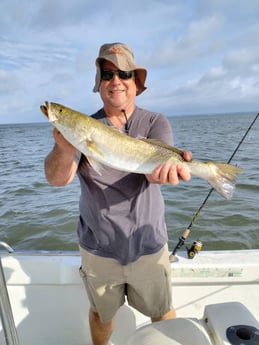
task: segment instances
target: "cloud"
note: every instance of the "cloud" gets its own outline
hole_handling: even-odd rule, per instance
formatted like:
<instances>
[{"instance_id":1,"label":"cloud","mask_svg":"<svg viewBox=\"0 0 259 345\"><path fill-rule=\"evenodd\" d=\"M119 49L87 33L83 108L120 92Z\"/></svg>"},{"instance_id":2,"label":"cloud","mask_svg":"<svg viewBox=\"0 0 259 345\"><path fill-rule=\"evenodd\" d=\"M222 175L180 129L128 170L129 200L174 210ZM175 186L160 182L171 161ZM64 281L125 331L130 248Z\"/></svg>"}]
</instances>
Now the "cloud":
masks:
<instances>
[{"instance_id":1,"label":"cloud","mask_svg":"<svg viewBox=\"0 0 259 345\"><path fill-rule=\"evenodd\" d=\"M10 72L7 70L0 70L0 94L4 95L8 95L10 93L15 92L18 88L19 90L19 82L15 73L11 72Z\"/></svg>"},{"instance_id":2,"label":"cloud","mask_svg":"<svg viewBox=\"0 0 259 345\"><path fill-rule=\"evenodd\" d=\"M63 103L90 114L102 106L99 95L92 93L95 74L94 62L100 45L106 42L119 41L127 43L133 50L137 63L146 66L148 70L147 91L137 98L137 102L140 106L163 112L167 115L174 113L199 113L247 110L258 110L259 106L258 88L259 80L259 26L258 22L259 4L257 0L251 0L247 3L221 0L176 1L133 0L122 4L117 0L113 0L100 4L94 0L75 0L74 2L43 0L32 2L28 0L1 0L0 11L6 15L0 17L0 122L43 121L38 109L40 104L47 99Z\"/></svg>"}]
</instances>

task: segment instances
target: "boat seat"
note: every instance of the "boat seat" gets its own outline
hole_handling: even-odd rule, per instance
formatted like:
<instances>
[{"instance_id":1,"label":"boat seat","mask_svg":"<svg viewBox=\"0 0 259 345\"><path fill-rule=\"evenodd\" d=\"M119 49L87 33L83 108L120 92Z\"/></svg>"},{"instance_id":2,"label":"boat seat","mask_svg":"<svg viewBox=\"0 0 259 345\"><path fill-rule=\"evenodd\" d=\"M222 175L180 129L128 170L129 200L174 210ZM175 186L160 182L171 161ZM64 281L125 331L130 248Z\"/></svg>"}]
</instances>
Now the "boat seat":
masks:
<instances>
[{"instance_id":1,"label":"boat seat","mask_svg":"<svg viewBox=\"0 0 259 345\"><path fill-rule=\"evenodd\" d=\"M209 338L201 324L199 320L194 318L176 318L168 320L156 322L142 327L135 331L132 336L128 339L127 345L185 345L189 344L194 345L211 345Z\"/></svg>"},{"instance_id":2,"label":"boat seat","mask_svg":"<svg viewBox=\"0 0 259 345\"><path fill-rule=\"evenodd\" d=\"M242 303L238 302L228 302L226 303L212 304L205 307L203 319L206 322L211 335L217 345L259 345L259 323L253 315Z\"/></svg>"}]
</instances>

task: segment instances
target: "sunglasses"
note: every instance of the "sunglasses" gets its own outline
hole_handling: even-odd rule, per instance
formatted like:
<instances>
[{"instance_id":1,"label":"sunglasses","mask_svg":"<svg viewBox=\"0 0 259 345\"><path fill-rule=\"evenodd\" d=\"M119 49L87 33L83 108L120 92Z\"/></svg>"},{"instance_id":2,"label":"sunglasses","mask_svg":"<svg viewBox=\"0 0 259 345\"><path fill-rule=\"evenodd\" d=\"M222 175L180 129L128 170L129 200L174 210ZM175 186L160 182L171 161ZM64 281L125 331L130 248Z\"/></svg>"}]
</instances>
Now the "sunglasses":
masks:
<instances>
[{"instance_id":1,"label":"sunglasses","mask_svg":"<svg viewBox=\"0 0 259 345\"><path fill-rule=\"evenodd\" d=\"M120 78L119 79L125 80L133 78L135 75L135 71L128 71L116 70L118 71L112 70L102 70L101 73L101 79L104 80L109 81L113 79L114 75L116 75Z\"/></svg>"}]
</instances>

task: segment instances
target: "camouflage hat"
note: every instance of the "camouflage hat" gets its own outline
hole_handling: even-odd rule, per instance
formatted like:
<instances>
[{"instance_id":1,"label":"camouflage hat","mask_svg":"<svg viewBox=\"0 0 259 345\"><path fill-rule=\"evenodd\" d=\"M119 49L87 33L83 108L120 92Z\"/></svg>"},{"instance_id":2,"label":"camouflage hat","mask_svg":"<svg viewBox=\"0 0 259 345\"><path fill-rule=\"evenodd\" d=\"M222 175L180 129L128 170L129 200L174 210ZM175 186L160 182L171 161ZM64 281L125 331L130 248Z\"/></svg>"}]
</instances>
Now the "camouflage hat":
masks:
<instances>
[{"instance_id":1,"label":"camouflage hat","mask_svg":"<svg viewBox=\"0 0 259 345\"><path fill-rule=\"evenodd\" d=\"M97 67L96 73L95 84L93 92L98 92L99 90L101 79L101 62L104 60L110 61L112 63L120 70L125 71L130 71L135 70L136 74L135 78L138 89L137 90L137 95L141 94L146 88L145 83L147 72L147 70L140 66L136 64L134 60L134 56L132 52L128 46L122 43L109 43L101 46L98 57L96 60L96 69Z\"/></svg>"}]
</instances>

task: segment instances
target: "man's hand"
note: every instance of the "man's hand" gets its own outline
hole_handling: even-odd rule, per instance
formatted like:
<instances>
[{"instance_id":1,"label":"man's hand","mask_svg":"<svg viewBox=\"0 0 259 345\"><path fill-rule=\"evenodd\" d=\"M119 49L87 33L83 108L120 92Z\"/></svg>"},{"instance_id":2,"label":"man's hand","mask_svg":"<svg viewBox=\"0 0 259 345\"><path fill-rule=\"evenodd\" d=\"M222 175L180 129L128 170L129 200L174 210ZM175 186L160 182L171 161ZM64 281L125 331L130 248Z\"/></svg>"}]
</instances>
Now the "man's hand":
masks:
<instances>
[{"instance_id":1,"label":"man's hand","mask_svg":"<svg viewBox=\"0 0 259 345\"><path fill-rule=\"evenodd\" d=\"M77 151L75 147L67 141L61 133L55 128L53 130L53 135L56 145L60 151L64 152L69 155L74 155Z\"/></svg>"},{"instance_id":2,"label":"man's hand","mask_svg":"<svg viewBox=\"0 0 259 345\"><path fill-rule=\"evenodd\" d=\"M67 141L59 131L54 127L53 134L55 144L52 150L48 155L45 160L45 176L49 183L55 186L63 186L69 184L73 179L76 173L78 166L78 159L75 159L77 151L77 149Z\"/></svg>"},{"instance_id":3,"label":"man's hand","mask_svg":"<svg viewBox=\"0 0 259 345\"><path fill-rule=\"evenodd\" d=\"M146 176L149 182L154 183L162 184L166 184L168 183L173 185L177 185L180 181L180 180L189 181L191 178L191 174L189 169L180 165L162 164L158 166L157 166L152 173L152 174ZM189 151L184 151L183 157L186 161L190 161L192 158L192 153Z\"/></svg>"}]
</instances>

